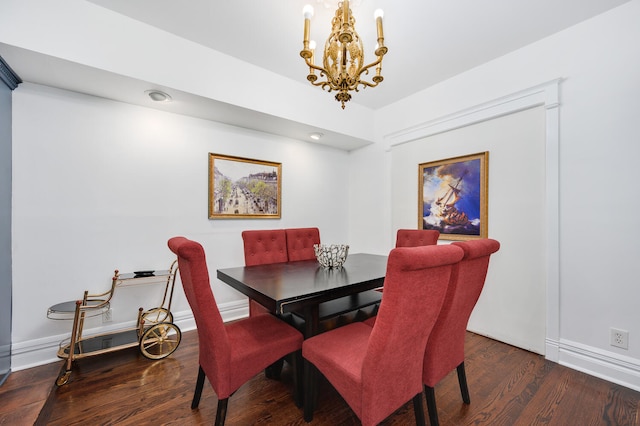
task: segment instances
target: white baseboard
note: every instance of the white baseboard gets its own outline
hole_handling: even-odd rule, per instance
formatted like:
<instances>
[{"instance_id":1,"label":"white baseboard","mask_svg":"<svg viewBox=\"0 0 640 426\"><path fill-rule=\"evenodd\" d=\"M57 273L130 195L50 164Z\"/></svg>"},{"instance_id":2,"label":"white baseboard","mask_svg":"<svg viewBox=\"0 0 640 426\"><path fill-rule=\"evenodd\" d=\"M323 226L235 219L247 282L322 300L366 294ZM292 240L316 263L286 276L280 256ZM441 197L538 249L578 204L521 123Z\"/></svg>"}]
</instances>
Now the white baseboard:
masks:
<instances>
[{"instance_id":1,"label":"white baseboard","mask_svg":"<svg viewBox=\"0 0 640 426\"><path fill-rule=\"evenodd\" d=\"M608 381L614 383L624 386L640 392L640 364L637 359L628 357L620 354L584 345L574 342L561 339L557 347L558 363L562 365Z\"/></svg>"},{"instance_id":2,"label":"white baseboard","mask_svg":"<svg viewBox=\"0 0 640 426\"><path fill-rule=\"evenodd\" d=\"M635 390L640 392L640 364L638 360L623 355L584 345L564 339L560 341L549 339L545 339L545 359L567 367ZM468 330L499 341L503 340L473 330ZM537 353L535 350L530 352Z\"/></svg>"},{"instance_id":3,"label":"white baseboard","mask_svg":"<svg viewBox=\"0 0 640 426\"><path fill-rule=\"evenodd\" d=\"M545 358L550 361L557 363L559 362L559 346L558 341L547 338L545 341Z\"/></svg>"},{"instance_id":4,"label":"white baseboard","mask_svg":"<svg viewBox=\"0 0 640 426\"><path fill-rule=\"evenodd\" d=\"M12 344L11 351L11 371L18 371L50 363L62 361L57 356L57 352L61 341L69 338L69 334L58 335ZM248 316L249 311L248 304L246 300L225 303L218 306L224 323L235 320ZM197 329L191 310L179 312L172 312L174 319L174 323L184 332ZM85 330L84 335L89 336L93 334L106 333L120 329L135 327L135 322L130 322L125 323L111 324L106 326Z\"/></svg>"}]
</instances>

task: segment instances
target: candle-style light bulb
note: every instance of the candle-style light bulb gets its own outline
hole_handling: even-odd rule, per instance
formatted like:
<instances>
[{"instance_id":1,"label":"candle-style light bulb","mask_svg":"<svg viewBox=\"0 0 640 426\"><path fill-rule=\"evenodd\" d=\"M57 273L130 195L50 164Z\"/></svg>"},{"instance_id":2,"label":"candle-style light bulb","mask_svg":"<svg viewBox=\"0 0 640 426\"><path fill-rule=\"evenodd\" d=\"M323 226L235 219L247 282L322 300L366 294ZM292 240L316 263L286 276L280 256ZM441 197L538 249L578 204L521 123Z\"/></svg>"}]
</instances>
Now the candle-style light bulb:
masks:
<instances>
[{"instance_id":1,"label":"candle-style light bulb","mask_svg":"<svg viewBox=\"0 0 640 426\"><path fill-rule=\"evenodd\" d=\"M377 35L378 39L382 39L383 35L382 20L384 13L382 9L376 9L374 13L374 17L376 22L377 31Z\"/></svg>"},{"instance_id":2,"label":"candle-style light bulb","mask_svg":"<svg viewBox=\"0 0 640 426\"><path fill-rule=\"evenodd\" d=\"M303 13L304 19L310 19L312 18L314 14L314 10L312 6L308 4L303 7Z\"/></svg>"},{"instance_id":3,"label":"candle-style light bulb","mask_svg":"<svg viewBox=\"0 0 640 426\"><path fill-rule=\"evenodd\" d=\"M303 40L304 52L308 49L309 44L310 24L310 20L313 15L314 11L312 5L305 5L303 9L304 23L304 31Z\"/></svg>"}]
</instances>

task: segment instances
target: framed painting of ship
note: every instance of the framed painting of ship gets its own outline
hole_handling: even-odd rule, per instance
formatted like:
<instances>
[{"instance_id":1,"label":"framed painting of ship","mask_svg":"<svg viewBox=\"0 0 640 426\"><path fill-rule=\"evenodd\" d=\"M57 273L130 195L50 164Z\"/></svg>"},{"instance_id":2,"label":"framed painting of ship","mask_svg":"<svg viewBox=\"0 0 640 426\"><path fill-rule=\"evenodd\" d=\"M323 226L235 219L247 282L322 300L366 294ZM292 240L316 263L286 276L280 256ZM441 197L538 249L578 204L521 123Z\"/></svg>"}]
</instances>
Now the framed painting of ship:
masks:
<instances>
[{"instance_id":1,"label":"framed painting of ship","mask_svg":"<svg viewBox=\"0 0 640 426\"><path fill-rule=\"evenodd\" d=\"M209 153L209 219L274 218L281 218L281 192L282 164L278 163Z\"/></svg>"},{"instance_id":2,"label":"framed painting of ship","mask_svg":"<svg viewBox=\"0 0 640 426\"><path fill-rule=\"evenodd\" d=\"M488 151L474 154L419 164L418 228L436 230L440 232L440 239L447 240L465 240L481 238L486 238L488 234Z\"/></svg>"}]
</instances>

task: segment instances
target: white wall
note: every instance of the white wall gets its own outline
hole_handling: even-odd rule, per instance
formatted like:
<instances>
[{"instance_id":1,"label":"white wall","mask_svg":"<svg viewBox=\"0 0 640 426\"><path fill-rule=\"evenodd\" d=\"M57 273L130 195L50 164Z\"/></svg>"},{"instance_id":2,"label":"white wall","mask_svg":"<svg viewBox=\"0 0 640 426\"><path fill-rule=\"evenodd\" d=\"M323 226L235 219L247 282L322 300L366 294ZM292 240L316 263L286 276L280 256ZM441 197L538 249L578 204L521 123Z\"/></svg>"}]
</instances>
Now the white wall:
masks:
<instances>
[{"instance_id":1,"label":"white wall","mask_svg":"<svg viewBox=\"0 0 640 426\"><path fill-rule=\"evenodd\" d=\"M546 296L545 273L545 237L544 226L545 199L544 195L545 149L545 115L541 106L395 146L389 152L392 175L391 207L392 229L416 228L418 221L418 164L438 160L483 152L489 152L488 185L488 236L501 242L501 250L493 256L483 292L469 322L469 329L507 343L539 353L545 354L545 300Z\"/></svg>"},{"instance_id":2,"label":"white wall","mask_svg":"<svg viewBox=\"0 0 640 426\"><path fill-rule=\"evenodd\" d=\"M343 190L348 180L348 154L342 151L187 117L32 84L23 84L14 92L13 121L13 370L54 359L58 343L71 332L71 322L46 319L47 308L56 303L81 298L84 290L97 292L108 290L114 269L124 272L145 269L167 269L173 258L165 243L171 236L182 235L199 240L206 249L210 271L215 278L215 269L244 264L240 231L248 229L319 226L323 242L347 242L348 193ZM208 220L208 152L282 162L282 220ZM113 326L134 320L139 306L149 308L160 302L162 285L121 289L113 300ZM246 299L214 278L214 292L222 309L237 310L246 306ZM172 309L178 318L188 316L189 310L179 285ZM86 328L103 327L99 321L92 321Z\"/></svg>"},{"instance_id":3,"label":"white wall","mask_svg":"<svg viewBox=\"0 0 640 426\"><path fill-rule=\"evenodd\" d=\"M640 1L635 0L618 8L463 74L376 112L380 145L385 136L561 77L559 156L560 253L559 337L555 343L562 363L640 390L640 309L636 306L640 296L637 269L639 228L635 226L635 216L640 207L636 186L640 179L640 169L636 163L640 153L638 115L640 111L640 43ZM375 198L360 197L353 206L349 227L355 245L368 229L386 228L390 214L391 190L386 190ZM352 180L356 175L360 182L388 167L384 148L367 148L351 154ZM629 330L629 350L618 349L609 345L609 330L611 326ZM382 245L390 239L380 237L376 243ZM364 221L358 213L368 212Z\"/></svg>"}]
</instances>

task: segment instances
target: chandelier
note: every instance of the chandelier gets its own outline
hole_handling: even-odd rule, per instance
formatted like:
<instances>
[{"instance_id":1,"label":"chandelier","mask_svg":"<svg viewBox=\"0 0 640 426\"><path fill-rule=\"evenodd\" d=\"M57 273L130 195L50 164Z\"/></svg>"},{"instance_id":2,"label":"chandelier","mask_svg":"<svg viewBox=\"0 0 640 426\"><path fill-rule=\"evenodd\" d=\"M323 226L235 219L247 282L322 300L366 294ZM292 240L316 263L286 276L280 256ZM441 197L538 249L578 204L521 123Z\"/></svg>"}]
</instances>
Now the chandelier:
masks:
<instances>
[{"instance_id":1,"label":"chandelier","mask_svg":"<svg viewBox=\"0 0 640 426\"><path fill-rule=\"evenodd\" d=\"M360 87L375 87L384 79L381 73L383 56L387 53L388 49L384 45L384 39L382 25L383 10L377 9L374 15L377 29L377 45L375 50L376 60L370 64L364 65L364 53L363 44L358 34L355 30L355 21L350 9L348 0L343 0L339 4L332 22L332 31L325 44L323 56L322 66L315 65L315 42L309 40L310 26L310 20L313 15L313 7L307 4L303 9L304 21L304 29L303 50L299 53L309 68L307 79L312 85L338 92L334 98L340 102L343 109L352 96L349 92L354 91L358 92ZM362 79L375 66L375 75L371 77L371 82ZM315 74L319 70L319 77Z\"/></svg>"}]
</instances>

